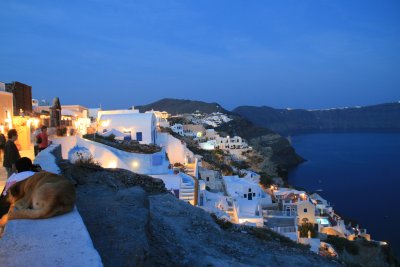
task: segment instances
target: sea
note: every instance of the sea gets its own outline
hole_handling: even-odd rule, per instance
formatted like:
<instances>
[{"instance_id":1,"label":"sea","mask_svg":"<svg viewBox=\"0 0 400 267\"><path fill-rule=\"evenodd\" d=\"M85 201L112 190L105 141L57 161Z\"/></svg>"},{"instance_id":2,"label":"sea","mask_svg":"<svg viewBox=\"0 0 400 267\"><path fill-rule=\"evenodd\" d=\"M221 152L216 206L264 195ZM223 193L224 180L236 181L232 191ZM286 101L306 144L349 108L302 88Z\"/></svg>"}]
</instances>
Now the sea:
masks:
<instances>
[{"instance_id":1,"label":"sea","mask_svg":"<svg viewBox=\"0 0 400 267\"><path fill-rule=\"evenodd\" d=\"M390 242L397 258L400 258L400 133L387 132L383 133L353 133L311 133L291 136L290 140L297 153L308 161L298 166L289 173L289 184L303 188L308 191L316 191L333 205L334 210L344 217L354 220L371 235L372 239Z\"/></svg>"}]
</instances>

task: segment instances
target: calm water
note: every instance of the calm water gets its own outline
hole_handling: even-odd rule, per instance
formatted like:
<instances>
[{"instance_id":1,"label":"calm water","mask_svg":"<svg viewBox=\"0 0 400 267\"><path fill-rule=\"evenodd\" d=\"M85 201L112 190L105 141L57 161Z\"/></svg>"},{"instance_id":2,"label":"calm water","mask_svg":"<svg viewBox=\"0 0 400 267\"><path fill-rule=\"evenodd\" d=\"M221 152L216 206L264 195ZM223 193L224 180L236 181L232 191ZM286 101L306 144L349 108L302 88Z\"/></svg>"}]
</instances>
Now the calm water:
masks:
<instances>
[{"instance_id":1,"label":"calm water","mask_svg":"<svg viewBox=\"0 0 400 267\"><path fill-rule=\"evenodd\" d=\"M370 233L375 240L388 240L393 246L398 259L400 255L400 233L399 229L400 219L400 133L318 133L292 136L292 144L298 153L309 161L302 164L292 171L289 176L289 183L310 190L322 189L321 195L333 204L334 209L344 216L355 220Z\"/></svg>"}]
</instances>

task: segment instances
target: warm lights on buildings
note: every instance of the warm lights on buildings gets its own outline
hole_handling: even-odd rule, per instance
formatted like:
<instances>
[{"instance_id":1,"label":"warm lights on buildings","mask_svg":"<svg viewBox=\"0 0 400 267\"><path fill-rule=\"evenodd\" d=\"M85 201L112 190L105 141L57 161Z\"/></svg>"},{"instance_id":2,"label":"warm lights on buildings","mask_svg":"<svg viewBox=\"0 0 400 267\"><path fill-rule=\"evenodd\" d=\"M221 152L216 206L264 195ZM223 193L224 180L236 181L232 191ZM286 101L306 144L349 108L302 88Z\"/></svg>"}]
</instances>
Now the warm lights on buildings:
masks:
<instances>
[{"instance_id":1,"label":"warm lights on buildings","mask_svg":"<svg viewBox=\"0 0 400 267\"><path fill-rule=\"evenodd\" d=\"M102 120L101 122L100 120L100 125L103 127L108 127L110 124L110 120Z\"/></svg>"},{"instance_id":2,"label":"warm lights on buildings","mask_svg":"<svg viewBox=\"0 0 400 267\"><path fill-rule=\"evenodd\" d=\"M115 161L111 161L110 163L109 161L108 168L116 168L117 166L117 162Z\"/></svg>"},{"instance_id":3,"label":"warm lights on buildings","mask_svg":"<svg viewBox=\"0 0 400 267\"><path fill-rule=\"evenodd\" d=\"M139 162L137 161L133 161L132 164L133 169L134 168L138 168L139 166Z\"/></svg>"}]
</instances>

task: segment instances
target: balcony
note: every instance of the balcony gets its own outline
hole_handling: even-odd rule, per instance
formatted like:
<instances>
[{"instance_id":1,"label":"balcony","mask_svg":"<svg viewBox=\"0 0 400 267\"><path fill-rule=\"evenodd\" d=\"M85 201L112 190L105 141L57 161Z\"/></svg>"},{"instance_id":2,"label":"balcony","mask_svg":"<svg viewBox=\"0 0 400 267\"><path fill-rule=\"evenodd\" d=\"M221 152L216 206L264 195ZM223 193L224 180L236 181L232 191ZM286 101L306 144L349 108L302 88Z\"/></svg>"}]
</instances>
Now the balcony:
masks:
<instances>
[{"instance_id":1,"label":"balcony","mask_svg":"<svg viewBox=\"0 0 400 267\"><path fill-rule=\"evenodd\" d=\"M295 211L288 211L270 210L263 210L263 216L266 217L295 217L297 216L297 212Z\"/></svg>"}]
</instances>

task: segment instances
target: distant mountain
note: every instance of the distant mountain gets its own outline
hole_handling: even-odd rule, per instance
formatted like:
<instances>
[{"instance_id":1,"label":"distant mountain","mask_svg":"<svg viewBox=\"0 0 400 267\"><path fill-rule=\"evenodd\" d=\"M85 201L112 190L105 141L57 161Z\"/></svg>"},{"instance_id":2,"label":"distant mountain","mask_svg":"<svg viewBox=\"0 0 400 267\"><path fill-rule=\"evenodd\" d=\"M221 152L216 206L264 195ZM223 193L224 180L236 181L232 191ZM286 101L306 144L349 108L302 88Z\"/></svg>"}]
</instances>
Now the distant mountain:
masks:
<instances>
[{"instance_id":1,"label":"distant mountain","mask_svg":"<svg viewBox=\"0 0 400 267\"><path fill-rule=\"evenodd\" d=\"M207 113L220 112L228 115L233 120L223 124L215 130L228 134L232 136L237 135L246 139L251 146L259 151L264 158L264 162L259 164L263 166L262 170L272 175L277 175L270 169L287 169L295 166L304 161L295 151L286 138L285 138L265 127L257 126L249 120L239 115L226 110L217 103L208 103L200 101L185 100L179 99L170 99L166 98L150 104L136 107L142 112L150 110L165 111L173 115L187 113L193 113L198 110L202 113Z\"/></svg>"},{"instance_id":2,"label":"distant mountain","mask_svg":"<svg viewBox=\"0 0 400 267\"><path fill-rule=\"evenodd\" d=\"M142 112L149 111L149 110L166 111L172 115L188 113L193 113L196 111L203 113L208 113L219 112L227 114L232 113L224 109L217 103L208 103L200 101L187 100L181 99L175 99L165 98L158 101L145 105L136 107Z\"/></svg>"},{"instance_id":3,"label":"distant mountain","mask_svg":"<svg viewBox=\"0 0 400 267\"><path fill-rule=\"evenodd\" d=\"M367 130L400 130L400 103L396 102L370 106L345 108L338 108L323 110L287 109L276 109L264 106L260 107L250 106L240 106L233 110L233 112L249 120L259 126L268 128L281 134L288 134L306 132L331 131L344 131Z\"/></svg>"}]
</instances>

